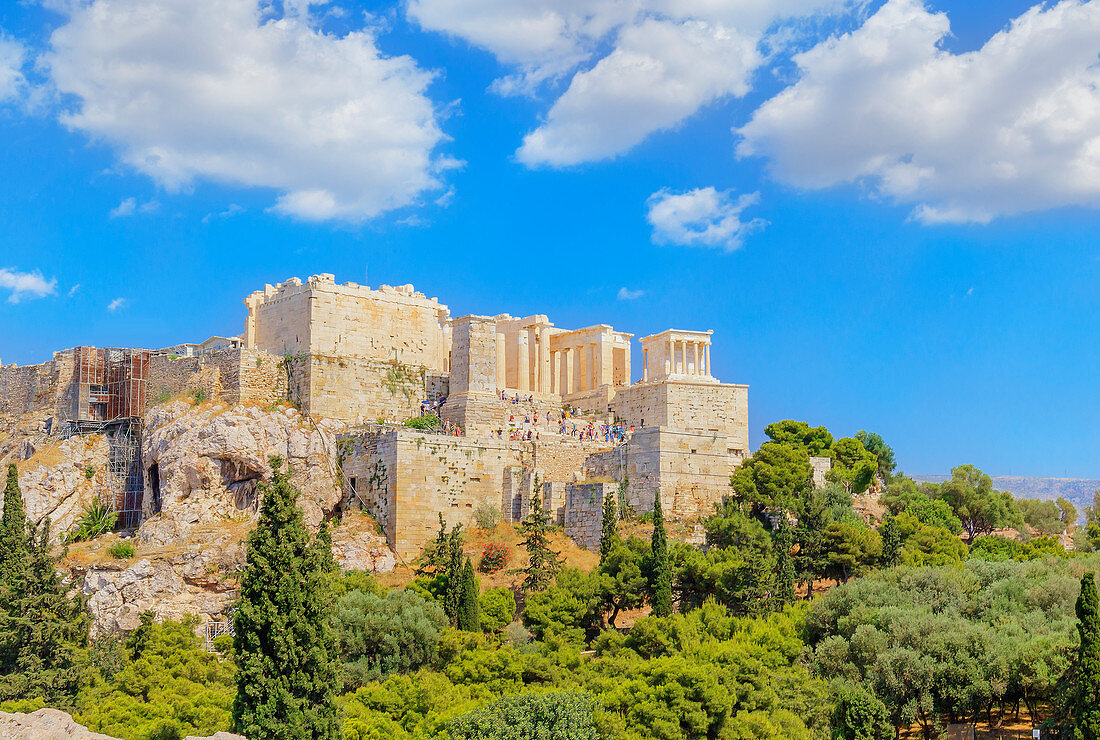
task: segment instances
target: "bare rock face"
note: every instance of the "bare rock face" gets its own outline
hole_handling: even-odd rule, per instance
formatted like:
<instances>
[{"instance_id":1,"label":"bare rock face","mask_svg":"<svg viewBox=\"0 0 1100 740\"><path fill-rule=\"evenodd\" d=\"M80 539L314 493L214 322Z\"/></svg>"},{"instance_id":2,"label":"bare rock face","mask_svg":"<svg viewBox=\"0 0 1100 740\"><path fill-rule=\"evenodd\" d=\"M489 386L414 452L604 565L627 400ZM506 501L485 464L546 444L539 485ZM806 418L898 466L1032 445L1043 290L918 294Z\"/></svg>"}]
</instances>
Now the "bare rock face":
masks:
<instances>
[{"instance_id":1,"label":"bare rock face","mask_svg":"<svg viewBox=\"0 0 1100 740\"><path fill-rule=\"evenodd\" d=\"M218 403L194 407L183 401L151 408L145 417L146 428L143 440L143 461L147 472L145 504L147 522L140 528L139 537L145 542L164 543L185 535L192 525L253 516L258 504L258 484L271 478L269 459L278 455L291 470L291 482L302 492L298 502L307 525L315 529L340 500L333 432L339 427L328 421L315 425L293 408L266 410L255 407L236 406L228 409Z\"/></svg>"},{"instance_id":2,"label":"bare rock face","mask_svg":"<svg viewBox=\"0 0 1100 740\"><path fill-rule=\"evenodd\" d=\"M93 619L92 632L96 634L112 631L127 632L139 627L142 612L154 611L160 619L180 619L187 615L196 615L202 623L221 620L229 610L237 595L235 576L244 562L243 547L226 536L208 543L206 547L171 553L159 553L132 561L110 561L83 568L71 567L72 582L88 599L88 609Z\"/></svg>"},{"instance_id":3,"label":"bare rock face","mask_svg":"<svg viewBox=\"0 0 1100 740\"><path fill-rule=\"evenodd\" d=\"M73 437L62 441L52 440L33 445L30 441L26 442L28 458L18 463L20 487L23 494L28 519L37 525L47 517L51 518L52 533L55 540L72 528L86 506L98 497L103 487L109 451L109 443L103 435Z\"/></svg>"},{"instance_id":4,"label":"bare rock face","mask_svg":"<svg viewBox=\"0 0 1100 740\"><path fill-rule=\"evenodd\" d=\"M31 713L10 713L0 712L0 737L12 740L118 740L110 736L92 732L82 725L78 724L69 714L56 709L44 708ZM248 740L242 736L225 732L219 732L214 735L205 737L188 736L185 740Z\"/></svg>"},{"instance_id":5,"label":"bare rock face","mask_svg":"<svg viewBox=\"0 0 1100 740\"><path fill-rule=\"evenodd\" d=\"M353 515L345 515L345 524L335 528L332 534L333 543L332 548L335 560L344 570L360 570L377 573L386 573L392 571L396 565L396 554L389 548L384 536L373 531L364 531L362 527L355 526L355 521L347 522Z\"/></svg>"}]
</instances>

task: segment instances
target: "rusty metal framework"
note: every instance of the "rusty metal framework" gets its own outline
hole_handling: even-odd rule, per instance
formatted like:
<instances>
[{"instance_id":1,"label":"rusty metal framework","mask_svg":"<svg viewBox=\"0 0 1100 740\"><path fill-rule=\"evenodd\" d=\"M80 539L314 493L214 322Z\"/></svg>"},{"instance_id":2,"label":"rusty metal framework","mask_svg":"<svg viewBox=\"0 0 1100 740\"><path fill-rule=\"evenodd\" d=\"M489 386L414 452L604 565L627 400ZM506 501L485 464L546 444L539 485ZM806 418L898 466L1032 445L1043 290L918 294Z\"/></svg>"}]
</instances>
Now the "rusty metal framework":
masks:
<instances>
[{"instance_id":1,"label":"rusty metal framework","mask_svg":"<svg viewBox=\"0 0 1100 740\"><path fill-rule=\"evenodd\" d=\"M108 470L101 497L111 510L117 512L116 529L135 529L141 522L144 480L141 458L141 439L146 396L146 383L150 354L149 350L118 348L99 349L85 346L76 348L77 355L74 371L73 412L67 435L105 434L109 442Z\"/></svg>"}]
</instances>

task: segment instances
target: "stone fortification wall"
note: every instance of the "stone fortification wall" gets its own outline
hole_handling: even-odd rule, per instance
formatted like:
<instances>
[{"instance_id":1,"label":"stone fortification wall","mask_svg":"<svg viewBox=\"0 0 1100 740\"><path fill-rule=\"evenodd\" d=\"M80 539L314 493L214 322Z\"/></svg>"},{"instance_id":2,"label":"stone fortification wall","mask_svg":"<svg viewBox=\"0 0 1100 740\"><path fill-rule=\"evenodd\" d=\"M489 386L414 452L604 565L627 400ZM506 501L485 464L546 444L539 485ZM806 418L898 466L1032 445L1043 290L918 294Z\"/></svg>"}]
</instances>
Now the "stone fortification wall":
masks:
<instances>
[{"instance_id":1,"label":"stone fortification wall","mask_svg":"<svg viewBox=\"0 0 1100 740\"><path fill-rule=\"evenodd\" d=\"M74 364L74 349L54 352L53 359L41 364L25 366L11 364L0 368L0 431L9 428L27 414L39 414L43 417L51 416L58 420L71 419L73 402L72 393L72 383Z\"/></svg>"},{"instance_id":2,"label":"stone fortification wall","mask_svg":"<svg viewBox=\"0 0 1100 740\"><path fill-rule=\"evenodd\" d=\"M486 505L502 511L506 520L521 519L528 509L535 473L541 482L574 480L581 472L584 458L594 449L573 441L517 442L479 437L458 437L429 434L407 429L389 428L383 431L344 436L337 444L348 489L354 488L359 497L348 496L349 505L361 505L379 520L391 546L403 559L415 558L438 530L438 513L442 513L448 527L458 524L472 526L478 506Z\"/></svg>"},{"instance_id":3,"label":"stone fortification wall","mask_svg":"<svg viewBox=\"0 0 1100 740\"><path fill-rule=\"evenodd\" d=\"M681 518L695 518L713 513L713 506L729 494L730 475L744 458L729 455L727 438L708 432L695 432L657 427L649 427L635 433L628 442L608 451L587 457L584 473L588 479L628 480L625 501L637 514L652 511L654 498L659 493L665 515Z\"/></svg>"},{"instance_id":4,"label":"stone fortification wall","mask_svg":"<svg viewBox=\"0 0 1100 740\"><path fill-rule=\"evenodd\" d=\"M201 389L209 399L219 399L231 404L244 403L267 405L286 396L287 383L282 358L261 350L242 348L232 348L190 357L176 357L165 354L151 355L147 368L147 400L152 403Z\"/></svg>"},{"instance_id":5,"label":"stone fortification wall","mask_svg":"<svg viewBox=\"0 0 1100 740\"><path fill-rule=\"evenodd\" d=\"M659 426L696 431L709 431L728 438L732 449L742 454L748 450L748 386L707 382L663 381L640 383L619 391L614 400L615 413L619 419L638 428Z\"/></svg>"},{"instance_id":6,"label":"stone fortification wall","mask_svg":"<svg viewBox=\"0 0 1100 740\"><path fill-rule=\"evenodd\" d=\"M564 513L564 531L580 547L591 550L598 550L601 535L604 501L606 496L615 494L618 485L613 483L586 483L582 484L570 484L566 487Z\"/></svg>"},{"instance_id":7,"label":"stone fortification wall","mask_svg":"<svg viewBox=\"0 0 1100 740\"><path fill-rule=\"evenodd\" d=\"M357 358L385 362L394 361L408 365L422 365L436 374L448 371L449 333L446 326L449 315L447 306L414 290L412 286L382 286L377 290L351 283L337 285L332 274L311 276L305 283L295 278L253 293L246 300L248 315L245 334L247 346L263 349L280 355L301 353L341 358Z\"/></svg>"},{"instance_id":8,"label":"stone fortification wall","mask_svg":"<svg viewBox=\"0 0 1100 740\"><path fill-rule=\"evenodd\" d=\"M369 423L381 419L399 422L420 414L421 401L433 401L448 394L448 378L423 366L381 361L314 355L302 360L301 380L295 385L302 390L301 397L295 399L316 418L329 418L356 423Z\"/></svg>"},{"instance_id":9,"label":"stone fortification wall","mask_svg":"<svg viewBox=\"0 0 1100 740\"><path fill-rule=\"evenodd\" d=\"M833 460L829 457L810 457L813 481L815 487L822 487L827 484L825 476L831 468Z\"/></svg>"}]
</instances>

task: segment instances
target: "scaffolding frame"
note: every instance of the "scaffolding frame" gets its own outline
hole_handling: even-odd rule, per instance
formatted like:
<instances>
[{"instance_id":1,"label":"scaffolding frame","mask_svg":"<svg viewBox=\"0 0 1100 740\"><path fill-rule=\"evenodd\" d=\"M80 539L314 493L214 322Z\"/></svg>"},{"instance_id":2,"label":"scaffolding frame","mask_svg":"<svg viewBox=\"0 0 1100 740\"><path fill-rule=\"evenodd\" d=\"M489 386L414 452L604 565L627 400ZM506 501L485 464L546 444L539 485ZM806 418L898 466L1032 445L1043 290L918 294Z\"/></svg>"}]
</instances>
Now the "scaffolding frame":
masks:
<instances>
[{"instance_id":1,"label":"scaffolding frame","mask_svg":"<svg viewBox=\"0 0 1100 740\"><path fill-rule=\"evenodd\" d=\"M84 346L76 348L77 356L74 371L75 390L73 416L65 436L104 434L110 442L107 473L100 495L101 499L117 516L115 528L121 530L133 530L141 523L144 493L144 475L141 456L142 419L145 407L148 364L151 353L147 350L122 348L97 348Z\"/></svg>"}]
</instances>

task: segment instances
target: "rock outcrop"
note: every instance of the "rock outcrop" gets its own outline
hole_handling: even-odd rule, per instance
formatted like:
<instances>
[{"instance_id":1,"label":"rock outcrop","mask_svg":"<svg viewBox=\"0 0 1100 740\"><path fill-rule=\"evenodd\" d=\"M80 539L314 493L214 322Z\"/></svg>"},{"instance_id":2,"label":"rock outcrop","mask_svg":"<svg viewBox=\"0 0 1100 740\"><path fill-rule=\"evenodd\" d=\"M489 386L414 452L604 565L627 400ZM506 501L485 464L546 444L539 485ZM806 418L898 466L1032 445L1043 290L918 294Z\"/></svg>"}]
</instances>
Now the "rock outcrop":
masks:
<instances>
[{"instance_id":1,"label":"rock outcrop","mask_svg":"<svg viewBox=\"0 0 1100 740\"><path fill-rule=\"evenodd\" d=\"M143 447L143 461L147 473L145 504L147 519L138 535L145 541L164 543L181 537L195 524L253 516L258 504L258 484L271 478L270 457L281 457L291 471L291 482L302 492L298 502L307 524L315 528L340 500L333 433L342 425L327 420L315 425L290 406L267 410L252 406L225 407L217 402L194 407L184 401L151 408L147 413Z\"/></svg>"},{"instance_id":2,"label":"rock outcrop","mask_svg":"<svg viewBox=\"0 0 1100 740\"><path fill-rule=\"evenodd\" d=\"M118 740L113 737L91 731L79 724L67 713L52 708L44 708L31 713L12 713L0 712L0 737L10 740ZM184 740L248 740L242 736L225 732L219 732L212 736L189 736Z\"/></svg>"},{"instance_id":3,"label":"rock outcrop","mask_svg":"<svg viewBox=\"0 0 1100 740\"><path fill-rule=\"evenodd\" d=\"M61 441L55 439L36 443L29 437L24 442L19 455L26 458L18 462L20 486L24 499L28 519L37 526L48 516L51 520L51 530L55 539L72 528L85 506L91 503L102 491L109 452L109 443L103 435L75 436Z\"/></svg>"}]
</instances>

